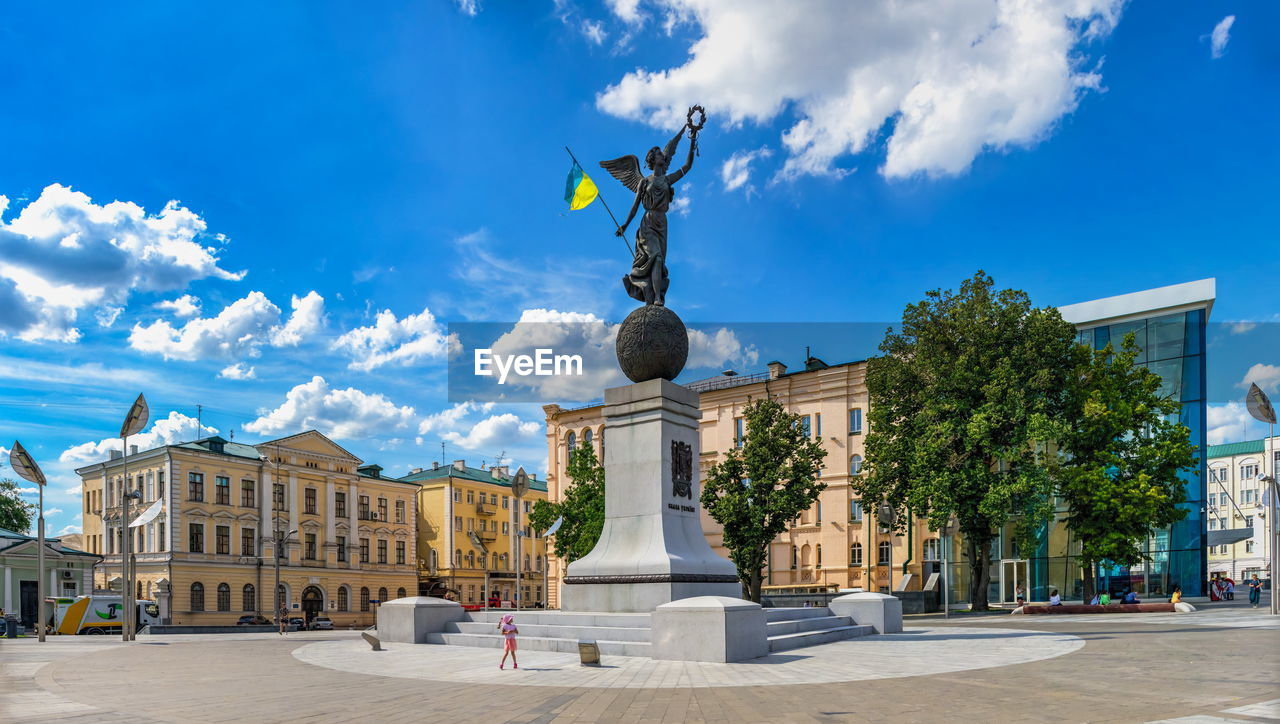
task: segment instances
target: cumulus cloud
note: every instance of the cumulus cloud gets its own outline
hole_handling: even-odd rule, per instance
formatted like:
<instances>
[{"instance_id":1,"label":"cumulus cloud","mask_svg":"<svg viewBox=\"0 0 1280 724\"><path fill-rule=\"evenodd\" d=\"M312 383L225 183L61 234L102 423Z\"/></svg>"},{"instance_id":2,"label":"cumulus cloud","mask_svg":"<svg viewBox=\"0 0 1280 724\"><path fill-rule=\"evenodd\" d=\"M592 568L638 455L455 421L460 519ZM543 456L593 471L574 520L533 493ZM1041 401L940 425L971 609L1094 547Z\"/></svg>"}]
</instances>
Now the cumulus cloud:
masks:
<instances>
[{"instance_id":1,"label":"cumulus cloud","mask_svg":"<svg viewBox=\"0 0 1280 724\"><path fill-rule=\"evenodd\" d=\"M673 200L669 207L669 212L683 217L687 217L690 211L691 203L686 191L686 194L678 197Z\"/></svg>"},{"instance_id":2,"label":"cumulus cloud","mask_svg":"<svg viewBox=\"0 0 1280 724\"><path fill-rule=\"evenodd\" d=\"M732 191L744 187L749 195L755 188L749 183L751 176L751 163L759 158L769 158L773 152L765 146L752 151L735 151L724 163L721 168L721 175L726 191Z\"/></svg>"},{"instance_id":3,"label":"cumulus cloud","mask_svg":"<svg viewBox=\"0 0 1280 724\"><path fill-rule=\"evenodd\" d=\"M54 508L49 508L44 511L46 516L52 516L64 512L62 508L52 507Z\"/></svg>"},{"instance_id":4,"label":"cumulus cloud","mask_svg":"<svg viewBox=\"0 0 1280 724\"><path fill-rule=\"evenodd\" d=\"M1251 428L1254 422L1244 403L1236 401L1223 404L1209 404L1206 411L1207 427L1206 440L1211 445L1243 441L1251 438Z\"/></svg>"},{"instance_id":5,"label":"cumulus cloud","mask_svg":"<svg viewBox=\"0 0 1280 724\"><path fill-rule=\"evenodd\" d=\"M124 307L114 306L104 306L97 310L94 315L100 327L111 328L124 310Z\"/></svg>"},{"instance_id":6,"label":"cumulus cloud","mask_svg":"<svg viewBox=\"0 0 1280 724\"><path fill-rule=\"evenodd\" d=\"M774 0L656 0L651 4L701 29L683 65L662 69L636 69L598 95L597 106L604 112L666 128L679 127L689 103L700 102L722 116L719 124L771 123L786 113L789 125L780 140L788 155L778 177L838 174L837 159L864 151L885 132L888 156L880 172L888 178L962 174L982 150L1029 146L1043 138L1060 118L1074 110L1085 92L1102 87L1096 66L1086 68L1085 45L1109 34L1120 16L1124 0L956 0L952 2L823 0L807 4L805 11L780 15ZM622 21L634 24L644 19L636 2L619 0L610 6Z\"/></svg>"},{"instance_id":7,"label":"cumulus cloud","mask_svg":"<svg viewBox=\"0 0 1280 724\"><path fill-rule=\"evenodd\" d=\"M1225 53L1227 45L1229 41L1230 30L1234 23L1235 19L1235 15L1228 15L1221 20L1214 28L1211 34L1211 54L1214 59L1221 58Z\"/></svg>"},{"instance_id":8,"label":"cumulus cloud","mask_svg":"<svg viewBox=\"0 0 1280 724\"><path fill-rule=\"evenodd\" d=\"M82 526L73 524L71 524L64 527L55 534L58 536L63 536L77 534L82 534Z\"/></svg>"},{"instance_id":9,"label":"cumulus cloud","mask_svg":"<svg viewBox=\"0 0 1280 724\"><path fill-rule=\"evenodd\" d=\"M695 329L688 330L689 342L689 356L686 364L687 368L735 366L741 368L753 367L758 361L760 355L754 345L744 345L732 329L721 328L710 333Z\"/></svg>"},{"instance_id":10,"label":"cumulus cloud","mask_svg":"<svg viewBox=\"0 0 1280 724\"><path fill-rule=\"evenodd\" d=\"M388 364L410 365L422 360L443 360L449 352L450 342L442 326L428 309L424 308L420 314L412 314L398 320L393 312L387 310L377 313L374 325L355 328L345 333L333 342L332 348L351 357L350 369L369 371Z\"/></svg>"},{"instance_id":11,"label":"cumulus cloud","mask_svg":"<svg viewBox=\"0 0 1280 724\"><path fill-rule=\"evenodd\" d=\"M235 363L224 368L219 372L218 377L223 378L237 380L256 379L256 374L255 367L247 366L242 363Z\"/></svg>"},{"instance_id":12,"label":"cumulus cloud","mask_svg":"<svg viewBox=\"0 0 1280 724\"><path fill-rule=\"evenodd\" d=\"M639 11L640 0L606 0L606 3L612 12L625 22L629 24L642 24L646 17Z\"/></svg>"},{"instance_id":13,"label":"cumulus cloud","mask_svg":"<svg viewBox=\"0 0 1280 724\"><path fill-rule=\"evenodd\" d=\"M153 418L150 428L139 434L130 436L129 441L130 446L137 445L139 451L203 438L219 433L217 428L201 424L197 436L197 418L190 417L175 411L170 411L166 418ZM112 437L93 442L85 442L66 449L59 457L59 463L91 463L109 459L111 450L121 451L122 440L118 437Z\"/></svg>"},{"instance_id":14,"label":"cumulus cloud","mask_svg":"<svg viewBox=\"0 0 1280 724\"><path fill-rule=\"evenodd\" d=\"M191 361L205 359L254 358L260 356L262 346L297 346L306 336L319 332L324 322L323 298L313 291L301 298L292 296L293 311L287 323L280 325L282 311L261 292L253 291L243 298L231 303L214 317L196 317L177 327L166 320L157 320L149 325L135 324L129 336L130 346L142 352L160 354L165 358Z\"/></svg>"},{"instance_id":15,"label":"cumulus cloud","mask_svg":"<svg viewBox=\"0 0 1280 724\"><path fill-rule=\"evenodd\" d=\"M370 394L354 388L334 389L322 376L315 376L310 381L297 385L289 391L283 404L243 426L247 432L267 435L290 434L313 428L331 437L345 439L379 436L406 429L416 421L414 407L398 406L381 394Z\"/></svg>"},{"instance_id":16,"label":"cumulus cloud","mask_svg":"<svg viewBox=\"0 0 1280 724\"><path fill-rule=\"evenodd\" d=\"M602 45L608 36L601 21L583 20L580 27L583 36L590 42L595 45Z\"/></svg>"},{"instance_id":17,"label":"cumulus cloud","mask_svg":"<svg viewBox=\"0 0 1280 724\"><path fill-rule=\"evenodd\" d=\"M75 325L81 310L123 305L133 291L161 291L181 289L194 280L206 278L238 280L245 274L220 268L217 247L200 244L207 235L203 218L171 200L158 214L148 214L139 204L117 201L98 206L87 195L56 183L47 187L11 221L0 220L0 333L31 341L44 340L75 342L81 335ZM6 210L9 200L0 195L0 215ZM219 234L212 239L224 242Z\"/></svg>"},{"instance_id":18,"label":"cumulus cloud","mask_svg":"<svg viewBox=\"0 0 1280 724\"><path fill-rule=\"evenodd\" d=\"M436 432L446 431L460 424L464 418L473 413L488 413L496 404L492 402L480 403L473 401L465 401L456 404L445 410L424 417L419 424L418 435L424 435Z\"/></svg>"},{"instance_id":19,"label":"cumulus cloud","mask_svg":"<svg viewBox=\"0 0 1280 724\"><path fill-rule=\"evenodd\" d=\"M522 441L526 441L540 434L542 430L542 423L530 421L524 421L510 412L491 416L476 423L465 434L451 431L442 436L446 441L467 450L488 449L513 445Z\"/></svg>"},{"instance_id":20,"label":"cumulus cloud","mask_svg":"<svg viewBox=\"0 0 1280 724\"><path fill-rule=\"evenodd\" d=\"M176 317L187 318L199 316L201 312L201 301L197 298L191 295L187 294L172 300L161 301L154 305L157 309L171 311Z\"/></svg>"},{"instance_id":21,"label":"cumulus cloud","mask_svg":"<svg viewBox=\"0 0 1280 724\"><path fill-rule=\"evenodd\" d=\"M455 0L459 9L463 14L474 17L479 13L479 0Z\"/></svg>"},{"instance_id":22,"label":"cumulus cloud","mask_svg":"<svg viewBox=\"0 0 1280 724\"><path fill-rule=\"evenodd\" d=\"M1251 384L1256 384L1265 391L1280 391L1280 366L1261 363L1255 363L1246 373L1241 382L1236 385L1241 388L1248 389Z\"/></svg>"},{"instance_id":23,"label":"cumulus cloud","mask_svg":"<svg viewBox=\"0 0 1280 724\"><path fill-rule=\"evenodd\" d=\"M1230 323L1229 332L1233 335L1239 335L1248 333L1257 327L1257 323L1246 321L1240 321L1236 322Z\"/></svg>"}]
</instances>

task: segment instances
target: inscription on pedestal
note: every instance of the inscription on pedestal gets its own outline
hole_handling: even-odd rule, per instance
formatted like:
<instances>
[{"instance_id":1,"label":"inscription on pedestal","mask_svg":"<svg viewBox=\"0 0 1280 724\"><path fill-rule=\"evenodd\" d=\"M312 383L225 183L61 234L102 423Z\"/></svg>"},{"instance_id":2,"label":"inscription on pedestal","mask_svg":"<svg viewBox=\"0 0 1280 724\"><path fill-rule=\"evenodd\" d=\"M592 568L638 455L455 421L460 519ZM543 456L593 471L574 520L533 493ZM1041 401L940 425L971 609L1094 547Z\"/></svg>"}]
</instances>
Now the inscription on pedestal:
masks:
<instances>
[{"instance_id":1,"label":"inscription on pedestal","mask_svg":"<svg viewBox=\"0 0 1280 724\"><path fill-rule=\"evenodd\" d=\"M677 440L672 440L671 449L673 492L674 497L684 497L692 500L693 496L692 489L693 464L692 447L688 443Z\"/></svg>"}]
</instances>

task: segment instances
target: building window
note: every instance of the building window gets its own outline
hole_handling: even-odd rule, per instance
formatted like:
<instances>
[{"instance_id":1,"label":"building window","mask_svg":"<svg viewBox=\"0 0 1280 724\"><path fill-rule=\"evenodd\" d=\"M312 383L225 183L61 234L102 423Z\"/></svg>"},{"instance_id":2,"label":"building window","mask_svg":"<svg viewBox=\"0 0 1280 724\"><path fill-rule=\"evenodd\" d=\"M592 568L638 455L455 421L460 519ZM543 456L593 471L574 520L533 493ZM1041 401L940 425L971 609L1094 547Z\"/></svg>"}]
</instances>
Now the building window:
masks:
<instances>
[{"instance_id":1,"label":"building window","mask_svg":"<svg viewBox=\"0 0 1280 724\"><path fill-rule=\"evenodd\" d=\"M282 511L287 510L285 488L284 484L278 483L273 483L273 509Z\"/></svg>"},{"instance_id":2,"label":"building window","mask_svg":"<svg viewBox=\"0 0 1280 724\"><path fill-rule=\"evenodd\" d=\"M1244 528L1253 528L1253 515L1249 515L1244 517Z\"/></svg>"},{"instance_id":3,"label":"building window","mask_svg":"<svg viewBox=\"0 0 1280 724\"><path fill-rule=\"evenodd\" d=\"M388 515L388 502L386 498L379 497L378 502L378 519L386 523L389 520Z\"/></svg>"},{"instance_id":4,"label":"building window","mask_svg":"<svg viewBox=\"0 0 1280 724\"><path fill-rule=\"evenodd\" d=\"M453 567L460 568L462 564L462 554L460 549L456 549L455 552L453 564Z\"/></svg>"},{"instance_id":5,"label":"building window","mask_svg":"<svg viewBox=\"0 0 1280 724\"><path fill-rule=\"evenodd\" d=\"M566 459L570 458L577 447L577 440L576 433L572 432L569 432L566 439L566 450L567 452Z\"/></svg>"},{"instance_id":6,"label":"building window","mask_svg":"<svg viewBox=\"0 0 1280 724\"><path fill-rule=\"evenodd\" d=\"M455 531L462 531L463 525L461 516L455 516L454 521L454 525Z\"/></svg>"},{"instance_id":7,"label":"building window","mask_svg":"<svg viewBox=\"0 0 1280 724\"><path fill-rule=\"evenodd\" d=\"M798 548L792 544L791 549L791 569L795 570L798 566Z\"/></svg>"},{"instance_id":8,"label":"building window","mask_svg":"<svg viewBox=\"0 0 1280 724\"><path fill-rule=\"evenodd\" d=\"M470 490L466 490L466 500L467 504L473 504L475 501L474 495L474 491Z\"/></svg>"},{"instance_id":9,"label":"building window","mask_svg":"<svg viewBox=\"0 0 1280 724\"><path fill-rule=\"evenodd\" d=\"M405 501L397 500L395 506L396 523L404 523L406 518L406 506Z\"/></svg>"},{"instance_id":10,"label":"building window","mask_svg":"<svg viewBox=\"0 0 1280 724\"><path fill-rule=\"evenodd\" d=\"M822 418L820 413L815 413L814 418L814 435L815 439L820 439L822 435Z\"/></svg>"},{"instance_id":11,"label":"building window","mask_svg":"<svg viewBox=\"0 0 1280 724\"><path fill-rule=\"evenodd\" d=\"M817 568L822 568L822 547L820 543L815 546L815 564Z\"/></svg>"},{"instance_id":12,"label":"building window","mask_svg":"<svg viewBox=\"0 0 1280 724\"><path fill-rule=\"evenodd\" d=\"M923 548L923 559L926 561L940 561L940 539L932 538L924 541Z\"/></svg>"},{"instance_id":13,"label":"building window","mask_svg":"<svg viewBox=\"0 0 1280 724\"><path fill-rule=\"evenodd\" d=\"M370 609L370 595L368 587L362 587L360 590L360 612L368 612Z\"/></svg>"},{"instance_id":14,"label":"building window","mask_svg":"<svg viewBox=\"0 0 1280 724\"><path fill-rule=\"evenodd\" d=\"M189 501L203 502L203 474L193 472L189 474Z\"/></svg>"},{"instance_id":15,"label":"building window","mask_svg":"<svg viewBox=\"0 0 1280 724\"><path fill-rule=\"evenodd\" d=\"M339 518L343 518L347 517L346 492L335 492L335 516Z\"/></svg>"},{"instance_id":16,"label":"building window","mask_svg":"<svg viewBox=\"0 0 1280 724\"><path fill-rule=\"evenodd\" d=\"M157 526L157 535L159 543L158 549L161 553L167 550L167 540L165 532L165 525L164 521L160 521Z\"/></svg>"},{"instance_id":17,"label":"building window","mask_svg":"<svg viewBox=\"0 0 1280 724\"><path fill-rule=\"evenodd\" d=\"M1258 465L1254 463L1245 464L1240 466L1240 476L1241 480L1247 480L1256 477L1258 473Z\"/></svg>"},{"instance_id":18,"label":"building window","mask_svg":"<svg viewBox=\"0 0 1280 724\"><path fill-rule=\"evenodd\" d=\"M1227 467L1211 467L1209 470L1209 476L1210 482L1226 482L1227 478Z\"/></svg>"},{"instance_id":19,"label":"building window","mask_svg":"<svg viewBox=\"0 0 1280 724\"><path fill-rule=\"evenodd\" d=\"M346 538L345 536L337 536L337 562L347 562Z\"/></svg>"},{"instance_id":20,"label":"building window","mask_svg":"<svg viewBox=\"0 0 1280 724\"><path fill-rule=\"evenodd\" d=\"M453 492L453 502L457 503L461 502L461 490L454 487Z\"/></svg>"},{"instance_id":21,"label":"building window","mask_svg":"<svg viewBox=\"0 0 1280 724\"><path fill-rule=\"evenodd\" d=\"M1217 530L1217 522L1218 522L1216 518L1210 518L1208 524L1208 530Z\"/></svg>"},{"instance_id":22,"label":"building window","mask_svg":"<svg viewBox=\"0 0 1280 724\"><path fill-rule=\"evenodd\" d=\"M362 520L370 520L370 501L369 496L361 495L358 499L358 517Z\"/></svg>"},{"instance_id":23,"label":"building window","mask_svg":"<svg viewBox=\"0 0 1280 724\"><path fill-rule=\"evenodd\" d=\"M165 497L165 473L161 471L157 473L157 489L158 497L163 498Z\"/></svg>"},{"instance_id":24,"label":"building window","mask_svg":"<svg viewBox=\"0 0 1280 724\"><path fill-rule=\"evenodd\" d=\"M377 542L377 553L378 557L377 562L380 564L387 564L387 554L388 548L386 539L379 539Z\"/></svg>"},{"instance_id":25,"label":"building window","mask_svg":"<svg viewBox=\"0 0 1280 724\"><path fill-rule=\"evenodd\" d=\"M256 592L253 584L245 584L242 590L242 611L256 611Z\"/></svg>"},{"instance_id":26,"label":"building window","mask_svg":"<svg viewBox=\"0 0 1280 724\"><path fill-rule=\"evenodd\" d=\"M509 522L504 521L502 524L502 535L509 535L510 530L510 526Z\"/></svg>"},{"instance_id":27,"label":"building window","mask_svg":"<svg viewBox=\"0 0 1280 724\"><path fill-rule=\"evenodd\" d=\"M401 587L397 589L397 598L404 598L407 596L407 592L405 588Z\"/></svg>"},{"instance_id":28,"label":"building window","mask_svg":"<svg viewBox=\"0 0 1280 724\"><path fill-rule=\"evenodd\" d=\"M316 514L317 510L316 491L314 488L309 487L304 489L304 513L309 514Z\"/></svg>"},{"instance_id":29,"label":"building window","mask_svg":"<svg viewBox=\"0 0 1280 724\"><path fill-rule=\"evenodd\" d=\"M257 556L256 543L256 530L253 528L242 528L241 531L242 556Z\"/></svg>"},{"instance_id":30,"label":"building window","mask_svg":"<svg viewBox=\"0 0 1280 724\"><path fill-rule=\"evenodd\" d=\"M812 434L812 430L811 417L808 415L804 415L799 418L799 424L801 429L806 437L810 437Z\"/></svg>"},{"instance_id":31,"label":"building window","mask_svg":"<svg viewBox=\"0 0 1280 724\"><path fill-rule=\"evenodd\" d=\"M822 521L822 504L820 500L815 502L815 521L819 523Z\"/></svg>"},{"instance_id":32,"label":"building window","mask_svg":"<svg viewBox=\"0 0 1280 724\"><path fill-rule=\"evenodd\" d=\"M216 554L221 555L230 555L230 526L215 526L216 544Z\"/></svg>"},{"instance_id":33,"label":"building window","mask_svg":"<svg viewBox=\"0 0 1280 724\"><path fill-rule=\"evenodd\" d=\"M338 611L345 612L349 610L349 589L345 586L340 586L337 592L337 602L336 606Z\"/></svg>"},{"instance_id":34,"label":"building window","mask_svg":"<svg viewBox=\"0 0 1280 724\"><path fill-rule=\"evenodd\" d=\"M1249 488L1251 489L1245 489L1241 491L1241 504L1249 504L1254 502L1257 490Z\"/></svg>"},{"instance_id":35,"label":"building window","mask_svg":"<svg viewBox=\"0 0 1280 724\"><path fill-rule=\"evenodd\" d=\"M256 493L255 480L242 480L242 499L241 503L242 507L256 507Z\"/></svg>"},{"instance_id":36,"label":"building window","mask_svg":"<svg viewBox=\"0 0 1280 724\"><path fill-rule=\"evenodd\" d=\"M888 541L881 541L878 546L878 565L889 565L891 558L891 543Z\"/></svg>"},{"instance_id":37,"label":"building window","mask_svg":"<svg viewBox=\"0 0 1280 724\"><path fill-rule=\"evenodd\" d=\"M1254 543L1252 539L1245 540L1245 552L1250 554L1254 552Z\"/></svg>"},{"instance_id":38,"label":"building window","mask_svg":"<svg viewBox=\"0 0 1280 724\"><path fill-rule=\"evenodd\" d=\"M406 545L404 541L396 541L396 564L400 564L402 565L406 563Z\"/></svg>"},{"instance_id":39,"label":"building window","mask_svg":"<svg viewBox=\"0 0 1280 724\"><path fill-rule=\"evenodd\" d=\"M863 419L862 410L859 408L854 408L849 410L849 434L861 434L862 430Z\"/></svg>"},{"instance_id":40,"label":"building window","mask_svg":"<svg viewBox=\"0 0 1280 724\"><path fill-rule=\"evenodd\" d=\"M369 563L370 559L370 553L369 538L359 538L360 556L360 563Z\"/></svg>"},{"instance_id":41,"label":"building window","mask_svg":"<svg viewBox=\"0 0 1280 724\"><path fill-rule=\"evenodd\" d=\"M474 551L468 551L466 555L466 566L469 568L475 568L475 556Z\"/></svg>"},{"instance_id":42,"label":"building window","mask_svg":"<svg viewBox=\"0 0 1280 724\"><path fill-rule=\"evenodd\" d=\"M529 501L522 501L523 513L528 514L530 513L531 505Z\"/></svg>"},{"instance_id":43,"label":"building window","mask_svg":"<svg viewBox=\"0 0 1280 724\"><path fill-rule=\"evenodd\" d=\"M380 603L385 603L388 598L388 593L386 587L380 587L378 593L378 599Z\"/></svg>"},{"instance_id":44,"label":"building window","mask_svg":"<svg viewBox=\"0 0 1280 724\"><path fill-rule=\"evenodd\" d=\"M501 501L501 505L504 510L509 508L509 503L510 499L509 496L504 495Z\"/></svg>"},{"instance_id":45,"label":"building window","mask_svg":"<svg viewBox=\"0 0 1280 724\"><path fill-rule=\"evenodd\" d=\"M282 583L277 588L276 607L278 612L283 616L287 610L288 599L286 586Z\"/></svg>"},{"instance_id":46,"label":"building window","mask_svg":"<svg viewBox=\"0 0 1280 724\"><path fill-rule=\"evenodd\" d=\"M216 599L217 611L222 612L229 612L231 609L231 588L226 582L218 584L217 588Z\"/></svg>"},{"instance_id":47,"label":"building window","mask_svg":"<svg viewBox=\"0 0 1280 724\"><path fill-rule=\"evenodd\" d=\"M221 505L230 505L230 482L229 477L221 476L215 476L215 503Z\"/></svg>"},{"instance_id":48,"label":"building window","mask_svg":"<svg viewBox=\"0 0 1280 724\"><path fill-rule=\"evenodd\" d=\"M860 504L860 500L850 500L850 522L855 523L860 523L863 519L863 510Z\"/></svg>"},{"instance_id":49,"label":"building window","mask_svg":"<svg viewBox=\"0 0 1280 724\"><path fill-rule=\"evenodd\" d=\"M853 567L860 566L863 561L863 551L862 544L858 542L854 542L850 548L850 566Z\"/></svg>"},{"instance_id":50,"label":"building window","mask_svg":"<svg viewBox=\"0 0 1280 724\"><path fill-rule=\"evenodd\" d=\"M201 582L194 582L190 588L190 610L193 612L203 612L205 609L204 594L204 588Z\"/></svg>"},{"instance_id":51,"label":"building window","mask_svg":"<svg viewBox=\"0 0 1280 724\"><path fill-rule=\"evenodd\" d=\"M200 553L204 553L204 527L203 523L189 523L189 552Z\"/></svg>"},{"instance_id":52,"label":"building window","mask_svg":"<svg viewBox=\"0 0 1280 724\"><path fill-rule=\"evenodd\" d=\"M315 533L306 533L304 541L304 554L306 559L311 560L316 560L317 554L317 538Z\"/></svg>"},{"instance_id":53,"label":"building window","mask_svg":"<svg viewBox=\"0 0 1280 724\"><path fill-rule=\"evenodd\" d=\"M863 460L862 456L856 454L851 456L850 461L850 475L858 475L861 473Z\"/></svg>"}]
</instances>

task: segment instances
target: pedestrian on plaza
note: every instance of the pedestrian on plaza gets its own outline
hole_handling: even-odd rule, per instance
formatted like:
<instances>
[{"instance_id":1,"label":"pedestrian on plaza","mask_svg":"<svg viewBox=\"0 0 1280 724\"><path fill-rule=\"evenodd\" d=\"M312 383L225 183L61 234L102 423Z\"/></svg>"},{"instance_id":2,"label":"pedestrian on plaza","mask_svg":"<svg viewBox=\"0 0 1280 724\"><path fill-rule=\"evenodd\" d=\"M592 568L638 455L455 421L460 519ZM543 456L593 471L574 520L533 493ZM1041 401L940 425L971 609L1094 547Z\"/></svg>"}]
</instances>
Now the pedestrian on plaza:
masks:
<instances>
[{"instance_id":1,"label":"pedestrian on plaza","mask_svg":"<svg viewBox=\"0 0 1280 724\"><path fill-rule=\"evenodd\" d=\"M1127 588L1122 600L1122 603L1127 604L1137 604L1141 603L1135 591Z\"/></svg>"},{"instance_id":2,"label":"pedestrian on plaza","mask_svg":"<svg viewBox=\"0 0 1280 724\"><path fill-rule=\"evenodd\" d=\"M1090 601L1090 605L1100 605L1101 596L1096 592L1094 596Z\"/></svg>"},{"instance_id":3,"label":"pedestrian on plaza","mask_svg":"<svg viewBox=\"0 0 1280 724\"><path fill-rule=\"evenodd\" d=\"M1050 594L1049 601L1049 606L1059 606L1063 605L1059 593L1057 589L1053 589Z\"/></svg>"},{"instance_id":4,"label":"pedestrian on plaza","mask_svg":"<svg viewBox=\"0 0 1280 724\"><path fill-rule=\"evenodd\" d=\"M1225 578L1225 592L1227 600L1234 600L1234 586L1235 588L1234 580L1229 577Z\"/></svg>"},{"instance_id":5,"label":"pedestrian on plaza","mask_svg":"<svg viewBox=\"0 0 1280 724\"><path fill-rule=\"evenodd\" d=\"M1100 594L1099 601L1100 605L1106 606L1110 604L1112 599L1111 594L1109 590L1105 590Z\"/></svg>"},{"instance_id":6,"label":"pedestrian on plaza","mask_svg":"<svg viewBox=\"0 0 1280 724\"><path fill-rule=\"evenodd\" d=\"M1170 599L1170 602L1174 604L1181 602L1182 594L1180 587L1181 586L1175 585Z\"/></svg>"},{"instance_id":7,"label":"pedestrian on plaza","mask_svg":"<svg viewBox=\"0 0 1280 724\"><path fill-rule=\"evenodd\" d=\"M1021 606L1026 604L1025 588L1020 583L1015 590L1015 597L1017 605Z\"/></svg>"},{"instance_id":8,"label":"pedestrian on plaza","mask_svg":"<svg viewBox=\"0 0 1280 724\"><path fill-rule=\"evenodd\" d=\"M1249 588L1249 601L1254 608L1258 607L1260 603L1260 598L1262 587L1262 581L1258 579L1258 574L1254 573L1251 579L1246 582Z\"/></svg>"},{"instance_id":9,"label":"pedestrian on plaza","mask_svg":"<svg viewBox=\"0 0 1280 724\"><path fill-rule=\"evenodd\" d=\"M518 663L516 659L516 651L517 649L516 638L519 632L514 623L514 616L511 614L506 614L501 619L498 628L504 637L504 653L499 668L503 669L508 655L510 655L513 663L513 669L518 669Z\"/></svg>"}]
</instances>

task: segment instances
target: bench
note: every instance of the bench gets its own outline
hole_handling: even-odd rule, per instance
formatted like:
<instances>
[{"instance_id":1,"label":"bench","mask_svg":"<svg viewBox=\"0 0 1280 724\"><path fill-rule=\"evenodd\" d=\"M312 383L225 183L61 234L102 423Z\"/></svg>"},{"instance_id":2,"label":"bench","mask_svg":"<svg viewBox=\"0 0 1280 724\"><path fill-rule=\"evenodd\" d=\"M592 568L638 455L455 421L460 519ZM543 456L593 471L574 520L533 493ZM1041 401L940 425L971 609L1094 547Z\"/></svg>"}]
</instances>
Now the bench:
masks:
<instances>
[{"instance_id":1,"label":"bench","mask_svg":"<svg viewBox=\"0 0 1280 724\"><path fill-rule=\"evenodd\" d=\"M1026 605L1015 609L1012 613L1019 614L1037 615L1046 614L1091 614L1114 613L1167 613L1178 612L1176 606L1181 605L1167 602L1130 604L1112 603L1107 605L1067 604L1057 606L1041 605Z\"/></svg>"}]
</instances>

